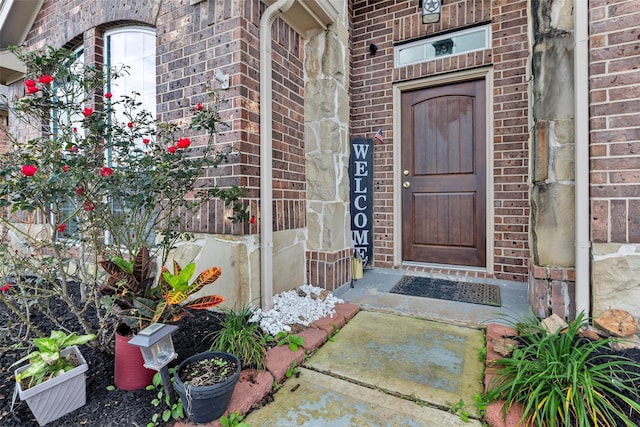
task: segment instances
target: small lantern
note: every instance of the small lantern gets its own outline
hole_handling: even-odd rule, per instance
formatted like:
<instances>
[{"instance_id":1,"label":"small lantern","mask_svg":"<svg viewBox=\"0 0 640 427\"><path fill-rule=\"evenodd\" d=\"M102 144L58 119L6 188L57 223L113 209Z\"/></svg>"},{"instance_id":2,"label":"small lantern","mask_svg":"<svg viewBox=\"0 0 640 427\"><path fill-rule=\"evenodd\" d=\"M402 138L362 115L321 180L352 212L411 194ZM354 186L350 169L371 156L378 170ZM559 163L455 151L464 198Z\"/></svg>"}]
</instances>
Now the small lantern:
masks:
<instances>
[{"instance_id":1,"label":"small lantern","mask_svg":"<svg viewBox=\"0 0 640 427\"><path fill-rule=\"evenodd\" d=\"M177 357L172 340L171 334L177 330L178 326L154 323L141 331L129 341L129 344L140 347L144 362L144 367L159 371Z\"/></svg>"},{"instance_id":2,"label":"small lantern","mask_svg":"<svg viewBox=\"0 0 640 427\"><path fill-rule=\"evenodd\" d=\"M422 0L422 16L424 24L430 23L434 23L439 22L441 13L441 0Z\"/></svg>"}]
</instances>

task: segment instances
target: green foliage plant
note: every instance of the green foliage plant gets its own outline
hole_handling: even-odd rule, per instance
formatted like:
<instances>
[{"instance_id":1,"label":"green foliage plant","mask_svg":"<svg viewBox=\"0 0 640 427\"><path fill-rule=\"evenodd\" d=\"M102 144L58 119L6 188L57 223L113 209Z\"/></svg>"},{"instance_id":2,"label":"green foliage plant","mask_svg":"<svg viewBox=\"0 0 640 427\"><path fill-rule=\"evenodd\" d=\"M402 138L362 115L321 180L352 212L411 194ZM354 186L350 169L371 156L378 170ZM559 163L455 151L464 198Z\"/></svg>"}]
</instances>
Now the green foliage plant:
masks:
<instances>
[{"instance_id":1,"label":"green foliage plant","mask_svg":"<svg viewBox=\"0 0 640 427\"><path fill-rule=\"evenodd\" d=\"M30 378L28 385L30 387L40 384L44 381L54 378L76 367L69 356L65 357L60 353L69 347L84 344L94 339L96 335L83 335L67 334L61 331L53 330L48 338L35 338L33 341L38 350L32 352L15 362L12 366L16 366L28 360L29 366L23 371L16 375L16 380L20 382L26 379Z\"/></svg>"},{"instance_id":2,"label":"green foliage plant","mask_svg":"<svg viewBox=\"0 0 640 427\"><path fill-rule=\"evenodd\" d=\"M251 366L261 370L265 370L265 359L267 351L266 336L261 329L259 321L255 322L250 321L255 309L248 305L244 305L240 309L234 308L221 309L224 316L220 324L221 328L215 331L210 335L211 339L210 351L222 351L236 355L241 361L243 366Z\"/></svg>"},{"instance_id":3,"label":"green foliage plant","mask_svg":"<svg viewBox=\"0 0 640 427\"><path fill-rule=\"evenodd\" d=\"M219 419L220 424L224 427L249 427L251 426L247 423L242 422L244 416L235 411L235 412L224 415Z\"/></svg>"},{"instance_id":4,"label":"green foliage plant","mask_svg":"<svg viewBox=\"0 0 640 427\"><path fill-rule=\"evenodd\" d=\"M100 346L107 347L109 334L102 330L110 313L101 304L102 295L96 291L105 274L98 267L99 260L130 259L145 245L164 260L177 240L189 237L186 225L191 215L213 199L220 199L233 212L228 219L234 223L248 218L242 200L244 189L237 187L220 188L210 172L236 154L229 144L216 142L216 136L226 128L218 112L222 101L216 92L203 85L203 91L210 99L190 107L190 119L161 124L144 108L137 93L119 93L118 79L127 73L126 66L104 68L81 64L71 51L48 47L37 50L11 48L27 70L22 95L7 101L12 115L18 122L7 134L10 142L8 150L0 154L0 226L5 264L13 286L0 297L11 310L27 319L27 304L36 304L44 313L51 298L64 302L86 334L97 333ZM101 323L98 327L86 320L87 312L94 312ZM69 287L71 283L79 284L80 299L73 297ZM66 328L53 315L48 319L61 329ZM37 324L29 328L38 334Z\"/></svg>"},{"instance_id":5,"label":"green foliage plant","mask_svg":"<svg viewBox=\"0 0 640 427\"><path fill-rule=\"evenodd\" d=\"M172 273L163 265L157 286L155 286L154 264L150 257L148 248L143 246L132 260L128 261L118 257L100 262L101 266L109 275L105 283L97 288L104 295L103 302L112 304L112 310L120 321L135 330L140 330L155 322L172 323L187 315L190 310L201 310L213 308L224 301L224 297L217 295L209 295L184 303L190 295L215 282L221 274L220 267L211 267L204 270L191 282L197 265L191 262L183 269L174 260Z\"/></svg>"},{"instance_id":6,"label":"green foliage plant","mask_svg":"<svg viewBox=\"0 0 640 427\"><path fill-rule=\"evenodd\" d=\"M289 332L285 331L281 331L274 337L268 338L268 341L272 342L275 341L279 347L280 346L287 345L291 351L296 352L300 347L304 345L304 338L294 334L290 334Z\"/></svg>"},{"instance_id":7,"label":"green foliage plant","mask_svg":"<svg viewBox=\"0 0 640 427\"><path fill-rule=\"evenodd\" d=\"M469 422L470 413L466 408L465 410L466 405L463 399L460 399L450 410L451 414L458 415L463 422Z\"/></svg>"},{"instance_id":8,"label":"green foliage plant","mask_svg":"<svg viewBox=\"0 0 640 427\"><path fill-rule=\"evenodd\" d=\"M519 333L519 342L524 343L509 356L496 361L496 379L489 385L488 400L504 399L506 403L503 408L505 415L515 403L520 403L524 409L523 420L527 424L542 427L556 426L560 427L597 425L601 426L634 425L626 414L640 411L638 390L634 387L640 382L639 363L619 355L611 354L609 345L614 338L592 341L578 336L578 332L586 322L584 313L580 313L564 330L551 333L540 324L532 313L530 319L513 325ZM617 405L616 400L623 402L624 408Z\"/></svg>"},{"instance_id":9,"label":"green foliage plant","mask_svg":"<svg viewBox=\"0 0 640 427\"><path fill-rule=\"evenodd\" d=\"M172 402L171 396L165 392L165 391L160 372L157 372L154 376L151 384L145 390L157 392L151 403L153 407L160 408L160 411L153 414L151 420L147 425L147 427L154 427L160 425L161 421L165 423L172 419L175 420L179 420L184 418L184 411L181 399L175 399L176 401ZM170 368L169 371L172 383L174 378L175 368Z\"/></svg>"}]
</instances>

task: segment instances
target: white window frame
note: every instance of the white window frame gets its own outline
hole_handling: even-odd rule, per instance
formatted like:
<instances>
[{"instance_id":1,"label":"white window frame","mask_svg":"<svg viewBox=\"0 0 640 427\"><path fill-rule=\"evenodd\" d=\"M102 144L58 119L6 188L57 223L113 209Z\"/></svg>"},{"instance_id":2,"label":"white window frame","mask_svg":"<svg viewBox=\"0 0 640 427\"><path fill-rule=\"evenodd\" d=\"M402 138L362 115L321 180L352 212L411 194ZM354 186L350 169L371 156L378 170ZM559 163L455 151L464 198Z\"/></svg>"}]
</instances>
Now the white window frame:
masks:
<instances>
[{"instance_id":1,"label":"white window frame","mask_svg":"<svg viewBox=\"0 0 640 427\"><path fill-rule=\"evenodd\" d=\"M404 44L394 46L394 67L398 68L416 64L463 54L484 50L490 48L491 44L491 28L488 24L486 25L474 27L434 37L427 38ZM481 31L484 32L483 39L483 46L473 49L442 55L435 57L427 57L426 49L436 43L443 40L452 39ZM423 47L424 53L422 59L400 63L400 55L403 50L415 48Z\"/></svg>"}]
</instances>

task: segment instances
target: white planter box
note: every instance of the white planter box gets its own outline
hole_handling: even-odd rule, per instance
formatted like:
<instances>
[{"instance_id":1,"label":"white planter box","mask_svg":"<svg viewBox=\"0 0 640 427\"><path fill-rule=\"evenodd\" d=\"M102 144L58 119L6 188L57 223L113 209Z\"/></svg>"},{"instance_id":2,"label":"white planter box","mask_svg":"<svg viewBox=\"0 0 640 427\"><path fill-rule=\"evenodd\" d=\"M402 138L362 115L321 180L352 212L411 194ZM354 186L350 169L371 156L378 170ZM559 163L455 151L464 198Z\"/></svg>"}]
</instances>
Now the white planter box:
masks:
<instances>
[{"instance_id":1,"label":"white planter box","mask_svg":"<svg viewBox=\"0 0 640 427\"><path fill-rule=\"evenodd\" d=\"M20 399L26 402L40 426L44 425L61 417L86 404L86 384L85 373L89 367L76 345L62 351L60 355L65 356L73 351L77 355L80 365L65 373L26 390L22 390L21 385L17 382L18 391ZM16 369L15 376L26 369L28 365Z\"/></svg>"}]
</instances>

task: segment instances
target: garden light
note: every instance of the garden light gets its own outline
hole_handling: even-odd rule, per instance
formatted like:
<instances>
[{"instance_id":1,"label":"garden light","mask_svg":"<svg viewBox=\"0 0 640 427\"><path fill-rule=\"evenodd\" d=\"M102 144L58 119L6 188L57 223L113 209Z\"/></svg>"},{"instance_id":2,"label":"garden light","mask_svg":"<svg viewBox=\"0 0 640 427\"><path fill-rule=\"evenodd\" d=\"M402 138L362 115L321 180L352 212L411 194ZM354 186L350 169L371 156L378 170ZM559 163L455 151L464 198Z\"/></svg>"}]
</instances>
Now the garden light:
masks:
<instances>
[{"instance_id":1,"label":"garden light","mask_svg":"<svg viewBox=\"0 0 640 427\"><path fill-rule=\"evenodd\" d=\"M177 357L172 340L171 334L177 330L177 326L158 323L154 323L142 330L128 342L129 344L140 347L144 362L144 367L159 371Z\"/></svg>"}]
</instances>

